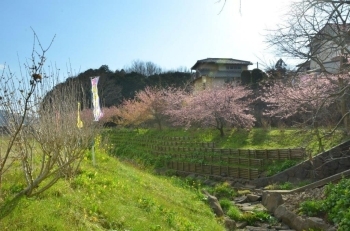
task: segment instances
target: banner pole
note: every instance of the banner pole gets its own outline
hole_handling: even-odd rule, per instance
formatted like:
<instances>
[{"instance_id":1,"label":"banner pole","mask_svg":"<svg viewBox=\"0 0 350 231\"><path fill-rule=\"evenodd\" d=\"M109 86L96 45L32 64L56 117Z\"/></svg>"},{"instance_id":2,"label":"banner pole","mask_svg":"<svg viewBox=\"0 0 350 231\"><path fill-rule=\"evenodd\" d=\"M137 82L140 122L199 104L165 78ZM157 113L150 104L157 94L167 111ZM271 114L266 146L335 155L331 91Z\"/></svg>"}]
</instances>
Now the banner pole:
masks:
<instances>
[{"instance_id":1,"label":"banner pole","mask_svg":"<svg viewBox=\"0 0 350 231\"><path fill-rule=\"evenodd\" d=\"M95 144L95 142L93 139L93 142L91 150L92 157L92 161L94 168L96 166L95 153L95 146L94 148Z\"/></svg>"}]
</instances>

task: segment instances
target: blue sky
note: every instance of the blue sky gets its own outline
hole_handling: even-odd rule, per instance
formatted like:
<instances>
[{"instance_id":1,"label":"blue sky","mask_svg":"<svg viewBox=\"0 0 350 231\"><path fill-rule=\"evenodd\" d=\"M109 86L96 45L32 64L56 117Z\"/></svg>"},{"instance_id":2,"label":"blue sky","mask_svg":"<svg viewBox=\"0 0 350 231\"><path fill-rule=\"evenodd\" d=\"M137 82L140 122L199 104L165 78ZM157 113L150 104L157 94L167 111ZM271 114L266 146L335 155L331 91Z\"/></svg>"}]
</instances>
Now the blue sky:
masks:
<instances>
[{"instance_id":1,"label":"blue sky","mask_svg":"<svg viewBox=\"0 0 350 231\"><path fill-rule=\"evenodd\" d=\"M232 58L246 60L256 63L261 59L267 62L276 61L279 57L274 56L272 52L266 49L265 39L266 29L271 28L280 21L289 0L242 0L242 15L239 10L239 0L227 0L226 6L219 15L223 2L217 3L217 0L104 0L98 1L84 0L1 0L2 11L0 15L1 26L0 35L0 65L8 64L15 73L19 66L18 57L21 64L30 57L33 43L32 27L38 35L43 46L47 46L55 34L55 40L47 54L48 62L61 69L63 77L67 77L68 65L76 75L90 68L98 68L102 65L108 65L111 70L121 69L131 64L132 60L151 61L165 69L175 69L181 66L191 68L197 60L210 57L217 58Z\"/></svg>"}]
</instances>

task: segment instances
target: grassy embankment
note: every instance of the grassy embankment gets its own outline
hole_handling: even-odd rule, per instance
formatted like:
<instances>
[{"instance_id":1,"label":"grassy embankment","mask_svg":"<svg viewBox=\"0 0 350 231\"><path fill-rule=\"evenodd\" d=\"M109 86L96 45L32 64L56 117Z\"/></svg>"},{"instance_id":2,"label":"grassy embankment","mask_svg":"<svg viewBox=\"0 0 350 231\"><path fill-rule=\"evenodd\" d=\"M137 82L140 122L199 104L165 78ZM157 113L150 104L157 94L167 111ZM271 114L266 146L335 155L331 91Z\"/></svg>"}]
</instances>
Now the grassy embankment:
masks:
<instances>
[{"instance_id":1,"label":"grassy embankment","mask_svg":"<svg viewBox=\"0 0 350 231\"><path fill-rule=\"evenodd\" d=\"M1 209L0 214L0 230L124 230L225 230L203 199L203 195L195 187L186 185L176 178L168 178L156 176L123 163L112 157L108 156L102 148L96 152L97 167L93 167L90 158L86 157L81 166L81 173L69 182L63 179L38 197L30 198L23 198L16 202L14 209L10 208L10 204L0 200ZM4 185L4 194L10 195L22 187L19 180L15 187L8 188ZM14 176L13 181L17 180Z\"/></svg>"},{"instance_id":2,"label":"grassy embankment","mask_svg":"<svg viewBox=\"0 0 350 231\"><path fill-rule=\"evenodd\" d=\"M0 200L0 230L223 230L223 227L203 200L203 196L195 185L190 186L175 178L168 178L155 176L143 170L136 168L107 155L104 149L96 149L97 166L93 167L88 155L82 164L80 174L69 182L63 179L47 191L38 197L30 198L23 198L19 200L13 210L6 210L10 204ZM221 138L216 130L208 130L193 129L189 130L143 130L127 133L131 137L136 136L146 136L160 139L165 136L191 136L198 141L215 142L217 147L232 148L242 148L246 149L304 147L314 154L317 153L317 141L312 135L294 130L269 130L255 129L249 132L243 131L227 131L226 137ZM14 186L8 187L4 184L3 195L10 195L21 189L22 184L15 174L12 179L19 182ZM326 149L340 142L345 138L339 135L324 141ZM124 151L133 150L139 150L130 143ZM139 157L141 162L145 160ZM117 146L121 144L113 144Z\"/></svg>"},{"instance_id":3,"label":"grassy embankment","mask_svg":"<svg viewBox=\"0 0 350 231\"><path fill-rule=\"evenodd\" d=\"M218 131L213 129L191 129L187 130L181 129L165 129L161 131L150 129L129 130L123 129L118 130L111 130L109 134L110 141L114 146L111 150L111 154L121 158L132 159L133 161L142 165L161 167L171 157L168 155L162 155L157 157L153 154L152 147L145 145L145 141L156 146L157 144L164 145L161 141L170 141L168 137L190 137L190 139L180 140L180 146L186 146L186 142L189 148L194 146L196 142L214 142L216 148L249 149L282 149L303 147L306 151L306 157L319 153L319 149L317 137L311 132L302 131L294 129L252 129L251 131L241 130L226 130L226 137L221 137ZM285 161L273 161L273 164L269 164L267 168L263 167L262 171L266 171L268 175L274 174L298 163L294 160L289 160ZM334 135L323 139L323 145L326 150L348 139L341 132L338 132ZM191 161L196 162L195 156L198 155L198 161L200 161L202 153L194 153L191 157ZM173 140L172 145L177 141Z\"/></svg>"},{"instance_id":4,"label":"grassy embankment","mask_svg":"<svg viewBox=\"0 0 350 231\"><path fill-rule=\"evenodd\" d=\"M232 129L233 130L227 129L225 137L221 137L218 131L214 129L191 129L187 130L179 129L171 129L162 131L150 130L145 130L138 132L141 134L157 137L158 136L186 136L193 137L196 141L207 142L215 142L217 147L239 149L269 149L286 148L305 147L307 151L312 153L314 155L318 153L318 141L316 136L313 132L309 131L294 129L289 129L285 128L281 129L265 129L257 128L249 131ZM348 138L344 137L339 130L336 134L323 139L323 143L326 150L335 145L336 145Z\"/></svg>"}]
</instances>

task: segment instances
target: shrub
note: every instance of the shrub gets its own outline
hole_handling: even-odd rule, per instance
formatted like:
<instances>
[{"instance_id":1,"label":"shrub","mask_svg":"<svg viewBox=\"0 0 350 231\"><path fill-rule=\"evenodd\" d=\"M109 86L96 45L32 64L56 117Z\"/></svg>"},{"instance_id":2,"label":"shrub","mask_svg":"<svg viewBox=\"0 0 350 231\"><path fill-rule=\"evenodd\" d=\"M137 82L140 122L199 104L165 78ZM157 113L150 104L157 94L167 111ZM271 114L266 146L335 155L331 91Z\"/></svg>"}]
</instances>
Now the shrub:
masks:
<instances>
[{"instance_id":1,"label":"shrub","mask_svg":"<svg viewBox=\"0 0 350 231\"><path fill-rule=\"evenodd\" d=\"M225 183L217 184L212 191L212 194L218 198L225 198L230 199L236 196L237 194L237 192L230 186L228 182L223 182Z\"/></svg>"},{"instance_id":2,"label":"shrub","mask_svg":"<svg viewBox=\"0 0 350 231\"><path fill-rule=\"evenodd\" d=\"M300 204L300 213L310 216L321 216L326 215L329 221L338 225L338 231L345 231L350 229L350 179L343 179L337 184L329 184L326 188L325 194L327 199L316 201L317 200L306 201Z\"/></svg>"},{"instance_id":3,"label":"shrub","mask_svg":"<svg viewBox=\"0 0 350 231\"><path fill-rule=\"evenodd\" d=\"M233 204L229 199L225 198L224 198L220 200L219 201L220 205L224 212L227 212L233 205Z\"/></svg>"},{"instance_id":4,"label":"shrub","mask_svg":"<svg viewBox=\"0 0 350 231\"><path fill-rule=\"evenodd\" d=\"M291 182L285 182L281 184L276 184L276 183L266 186L265 189L270 190L289 190L295 187L294 186Z\"/></svg>"},{"instance_id":5,"label":"shrub","mask_svg":"<svg viewBox=\"0 0 350 231\"><path fill-rule=\"evenodd\" d=\"M241 211L235 206L231 206L227 212L227 216L228 216L232 219L236 221L239 221L242 215Z\"/></svg>"},{"instance_id":6,"label":"shrub","mask_svg":"<svg viewBox=\"0 0 350 231\"><path fill-rule=\"evenodd\" d=\"M271 224L276 223L276 219L271 216L270 214L265 211L255 211L251 212L246 212L242 214L241 215L239 219L240 221L244 221L247 222L248 225L254 225L258 222L267 222Z\"/></svg>"},{"instance_id":7,"label":"shrub","mask_svg":"<svg viewBox=\"0 0 350 231\"><path fill-rule=\"evenodd\" d=\"M243 70L241 73L241 82L243 85L247 85L251 83L251 72L248 70Z\"/></svg>"},{"instance_id":8,"label":"shrub","mask_svg":"<svg viewBox=\"0 0 350 231\"><path fill-rule=\"evenodd\" d=\"M298 163L297 161L293 160L287 160L283 161L273 161L272 164L268 165L267 170L266 168L267 176L271 176L283 171L291 167L292 167Z\"/></svg>"},{"instance_id":9,"label":"shrub","mask_svg":"<svg viewBox=\"0 0 350 231\"><path fill-rule=\"evenodd\" d=\"M263 71L257 68L256 68L252 70L251 75L252 83L255 84L259 83L264 77L264 73L262 72Z\"/></svg>"},{"instance_id":10,"label":"shrub","mask_svg":"<svg viewBox=\"0 0 350 231\"><path fill-rule=\"evenodd\" d=\"M256 220L259 221L263 222L267 222L271 224L273 224L277 222L276 218L275 218L268 213L269 212L263 211L256 211L254 212Z\"/></svg>"},{"instance_id":11,"label":"shrub","mask_svg":"<svg viewBox=\"0 0 350 231\"><path fill-rule=\"evenodd\" d=\"M324 208L328 213L328 217L331 222L338 224L338 230L341 231L349 230L350 226L350 209L349 211L350 203L350 179L342 179L339 183L335 185L331 184L327 186L325 191L326 197L324 204Z\"/></svg>"},{"instance_id":12,"label":"shrub","mask_svg":"<svg viewBox=\"0 0 350 231\"><path fill-rule=\"evenodd\" d=\"M321 200L311 200L309 201L305 201L300 204L300 213L304 214L308 216L319 216L324 213L325 213L324 202Z\"/></svg>"},{"instance_id":13,"label":"shrub","mask_svg":"<svg viewBox=\"0 0 350 231\"><path fill-rule=\"evenodd\" d=\"M293 184L290 182L284 182L283 184L279 185L279 188L282 190L289 190L293 188Z\"/></svg>"}]
</instances>

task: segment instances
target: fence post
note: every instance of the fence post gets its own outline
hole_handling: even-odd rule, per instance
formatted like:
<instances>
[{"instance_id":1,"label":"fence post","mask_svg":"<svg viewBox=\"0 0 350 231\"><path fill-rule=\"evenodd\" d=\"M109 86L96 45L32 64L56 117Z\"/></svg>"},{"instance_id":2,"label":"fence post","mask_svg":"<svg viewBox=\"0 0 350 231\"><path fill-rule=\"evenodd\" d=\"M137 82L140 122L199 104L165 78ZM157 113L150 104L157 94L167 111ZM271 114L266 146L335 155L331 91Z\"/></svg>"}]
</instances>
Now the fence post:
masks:
<instances>
[{"instance_id":1,"label":"fence post","mask_svg":"<svg viewBox=\"0 0 350 231\"><path fill-rule=\"evenodd\" d=\"M289 155L288 157L290 161L291 157L291 149L289 147L289 154L288 152Z\"/></svg>"}]
</instances>

